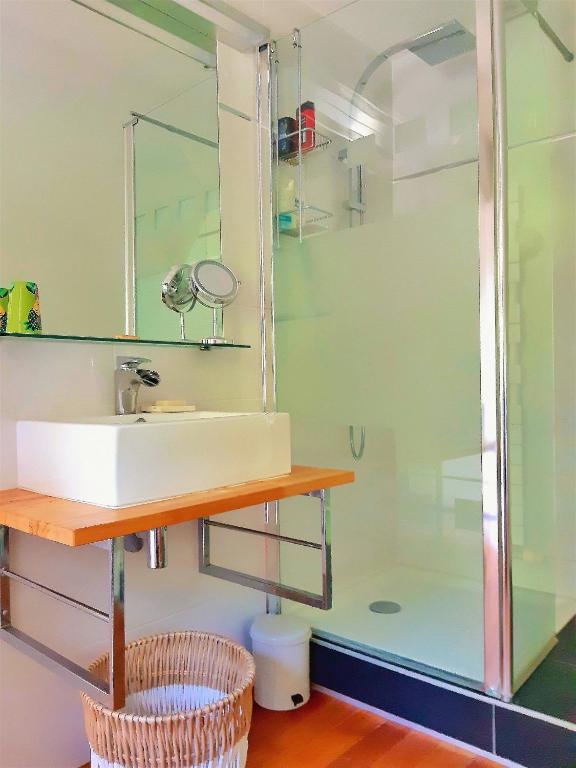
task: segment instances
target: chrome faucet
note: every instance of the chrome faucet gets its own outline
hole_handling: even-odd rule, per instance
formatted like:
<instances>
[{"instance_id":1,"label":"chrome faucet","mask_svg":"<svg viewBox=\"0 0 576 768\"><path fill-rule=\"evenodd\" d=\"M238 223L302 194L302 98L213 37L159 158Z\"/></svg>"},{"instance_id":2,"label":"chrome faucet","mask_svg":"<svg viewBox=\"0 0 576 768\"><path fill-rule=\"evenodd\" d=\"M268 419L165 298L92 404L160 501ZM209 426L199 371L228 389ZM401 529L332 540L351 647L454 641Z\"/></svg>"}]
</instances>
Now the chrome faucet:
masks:
<instances>
[{"instance_id":1,"label":"chrome faucet","mask_svg":"<svg viewBox=\"0 0 576 768\"><path fill-rule=\"evenodd\" d=\"M139 367L144 363L150 363L148 358L117 356L116 360L115 381L115 398L116 414L120 415L135 414L138 410L138 396L141 384L150 387L157 386L160 382L160 375L155 371Z\"/></svg>"}]
</instances>

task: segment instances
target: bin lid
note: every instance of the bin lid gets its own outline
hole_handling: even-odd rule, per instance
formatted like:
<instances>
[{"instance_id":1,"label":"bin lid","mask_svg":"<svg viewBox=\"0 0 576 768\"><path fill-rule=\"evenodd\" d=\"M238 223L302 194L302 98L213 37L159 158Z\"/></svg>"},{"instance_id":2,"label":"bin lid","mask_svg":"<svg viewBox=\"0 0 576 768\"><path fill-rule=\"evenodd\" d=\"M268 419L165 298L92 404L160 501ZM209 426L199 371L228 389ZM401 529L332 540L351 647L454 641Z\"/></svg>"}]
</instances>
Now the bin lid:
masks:
<instances>
[{"instance_id":1,"label":"bin lid","mask_svg":"<svg viewBox=\"0 0 576 768\"><path fill-rule=\"evenodd\" d=\"M281 615L270 614L258 616L251 626L250 632L251 640L271 645L280 645L285 646L303 643L309 640L311 636L311 629L309 624L303 620L296 617Z\"/></svg>"}]
</instances>

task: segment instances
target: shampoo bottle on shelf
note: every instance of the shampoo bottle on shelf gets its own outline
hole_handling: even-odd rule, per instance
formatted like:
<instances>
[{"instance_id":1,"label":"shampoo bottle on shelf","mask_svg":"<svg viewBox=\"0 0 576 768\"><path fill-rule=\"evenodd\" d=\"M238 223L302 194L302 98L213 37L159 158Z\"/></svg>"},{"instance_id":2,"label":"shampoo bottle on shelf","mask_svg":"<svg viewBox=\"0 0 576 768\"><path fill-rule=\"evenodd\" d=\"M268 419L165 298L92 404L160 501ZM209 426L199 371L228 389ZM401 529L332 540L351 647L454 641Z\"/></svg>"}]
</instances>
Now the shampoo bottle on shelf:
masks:
<instances>
[{"instance_id":1,"label":"shampoo bottle on shelf","mask_svg":"<svg viewBox=\"0 0 576 768\"><path fill-rule=\"evenodd\" d=\"M297 149L297 127L296 120L291 117L283 117L278 120L278 154L281 159L289 156Z\"/></svg>"},{"instance_id":2,"label":"shampoo bottle on shelf","mask_svg":"<svg viewBox=\"0 0 576 768\"><path fill-rule=\"evenodd\" d=\"M311 101L305 101L297 111L296 116L296 121L299 125L301 134L301 148L302 152L309 151L315 146L315 104Z\"/></svg>"}]
</instances>

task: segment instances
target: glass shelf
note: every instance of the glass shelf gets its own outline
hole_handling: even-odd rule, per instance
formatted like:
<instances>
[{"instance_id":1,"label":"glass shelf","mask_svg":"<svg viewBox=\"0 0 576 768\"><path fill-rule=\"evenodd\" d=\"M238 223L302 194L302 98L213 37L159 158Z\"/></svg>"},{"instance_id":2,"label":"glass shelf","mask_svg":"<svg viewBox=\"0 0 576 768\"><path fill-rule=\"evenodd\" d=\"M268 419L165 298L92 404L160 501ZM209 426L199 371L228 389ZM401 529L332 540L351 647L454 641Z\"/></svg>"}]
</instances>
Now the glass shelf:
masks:
<instances>
[{"instance_id":1,"label":"glass shelf","mask_svg":"<svg viewBox=\"0 0 576 768\"><path fill-rule=\"evenodd\" d=\"M302 205L302 238L307 237L324 232L327 228L326 222L333 217L332 213L323 209L310 205ZM284 211L278 216L291 216L293 221L291 226L284 228L280 225L279 234L296 238L300 236L299 217L299 207L298 206L288 211Z\"/></svg>"},{"instance_id":2,"label":"glass shelf","mask_svg":"<svg viewBox=\"0 0 576 768\"><path fill-rule=\"evenodd\" d=\"M310 130L314 135L314 145L307 149L302 149L301 154L303 160L305 156L312 154L316 151L325 149L333 142L330 138L322 134L315 129L309 128L302 129L302 134ZM278 156L279 161L290 165L297 166L299 162L299 153L297 148L289 153L283 154ZM282 141L298 135L298 131L293 132L282 136Z\"/></svg>"},{"instance_id":3,"label":"glass shelf","mask_svg":"<svg viewBox=\"0 0 576 768\"><path fill-rule=\"evenodd\" d=\"M205 350L220 348L250 348L250 345L240 344L231 342L226 344L208 345L204 344L200 341L180 340L154 340L135 338L118 338L87 336L66 335L50 334L45 333L39 334L6 333L0 334L0 338L17 338L37 340L74 341L92 343L98 343L165 346L199 348Z\"/></svg>"}]
</instances>

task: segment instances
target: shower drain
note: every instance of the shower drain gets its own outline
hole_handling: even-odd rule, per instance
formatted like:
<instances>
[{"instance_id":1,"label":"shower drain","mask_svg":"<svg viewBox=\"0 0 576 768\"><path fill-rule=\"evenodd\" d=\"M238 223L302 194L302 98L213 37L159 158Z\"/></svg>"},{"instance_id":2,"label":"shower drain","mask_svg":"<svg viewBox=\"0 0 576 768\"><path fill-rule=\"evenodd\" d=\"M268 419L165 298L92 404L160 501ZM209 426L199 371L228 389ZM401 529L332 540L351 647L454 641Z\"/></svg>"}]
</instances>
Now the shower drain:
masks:
<instances>
[{"instance_id":1,"label":"shower drain","mask_svg":"<svg viewBox=\"0 0 576 768\"><path fill-rule=\"evenodd\" d=\"M380 614L394 614L400 612L402 609L401 605L395 602L389 601L374 601L369 606L370 611Z\"/></svg>"}]
</instances>

